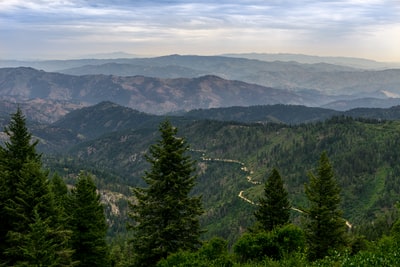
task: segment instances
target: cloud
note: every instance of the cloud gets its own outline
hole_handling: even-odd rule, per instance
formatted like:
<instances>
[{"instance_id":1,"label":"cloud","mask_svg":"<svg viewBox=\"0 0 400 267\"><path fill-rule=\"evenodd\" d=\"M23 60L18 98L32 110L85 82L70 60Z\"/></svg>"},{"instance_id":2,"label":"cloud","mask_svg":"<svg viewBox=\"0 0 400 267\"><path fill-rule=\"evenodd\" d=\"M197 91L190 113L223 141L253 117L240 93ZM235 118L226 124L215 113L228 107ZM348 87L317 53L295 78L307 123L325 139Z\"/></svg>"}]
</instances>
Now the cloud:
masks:
<instances>
[{"instance_id":1,"label":"cloud","mask_svg":"<svg viewBox=\"0 0 400 267\"><path fill-rule=\"evenodd\" d=\"M111 43L118 50L148 42L147 49L161 47L154 42L162 42L169 46L182 44L197 45L199 50L206 47L211 52L213 48L224 49L220 43L237 38L237 44L225 44L229 47L237 49L238 45L242 45L241 50L256 48L262 49L260 42L272 50L278 47L292 47L289 43L295 41L299 44L299 48L317 40L322 45L326 45L334 41L355 42L364 36L379 36L377 29L384 27L386 32L393 32L400 23L400 1L368 0L317 1L301 0L297 1L277 0L264 1L258 0L217 1L149 0L35 0L9 0L0 2L0 34L10 37L5 43L0 44L0 49L10 53L17 47L23 47L23 43L16 46L12 42L31 40L31 44L44 47L55 43L69 45L78 52L79 46L100 49L112 49Z\"/></svg>"}]
</instances>

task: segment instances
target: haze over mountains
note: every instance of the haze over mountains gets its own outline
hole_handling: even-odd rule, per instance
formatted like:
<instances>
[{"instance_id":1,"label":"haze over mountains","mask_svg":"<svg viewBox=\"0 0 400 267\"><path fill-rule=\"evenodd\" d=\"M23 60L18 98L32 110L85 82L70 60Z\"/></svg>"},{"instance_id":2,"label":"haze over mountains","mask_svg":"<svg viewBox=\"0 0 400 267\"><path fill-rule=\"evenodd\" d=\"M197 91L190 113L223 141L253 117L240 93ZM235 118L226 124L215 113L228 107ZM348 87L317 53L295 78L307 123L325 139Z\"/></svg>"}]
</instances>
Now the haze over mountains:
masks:
<instances>
[{"instance_id":1,"label":"haze over mountains","mask_svg":"<svg viewBox=\"0 0 400 267\"><path fill-rule=\"evenodd\" d=\"M54 112L53 121L75 108L96 104L102 101L109 101L141 111L155 114L222 107L283 104L302 105L313 107L322 107L342 111L360 107L386 108L400 104L400 69L382 69L391 65L362 59L340 58L329 58L282 54L273 56L260 54L246 54L226 56L186 56L174 55L152 58L91 59L24 62L14 61L0 61L0 66L9 66L0 70L0 95L3 100L23 104L34 99L43 104L52 101L58 105L58 111ZM296 59L303 62L308 61L313 63L297 63L288 59ZM375 69L354 68L356 64ZM287 61L264 61L268 59L281 59ZM340 64L335 66L332 62ZM251 57L259 59L244 58Z\"/></svg>"}]
</instances>

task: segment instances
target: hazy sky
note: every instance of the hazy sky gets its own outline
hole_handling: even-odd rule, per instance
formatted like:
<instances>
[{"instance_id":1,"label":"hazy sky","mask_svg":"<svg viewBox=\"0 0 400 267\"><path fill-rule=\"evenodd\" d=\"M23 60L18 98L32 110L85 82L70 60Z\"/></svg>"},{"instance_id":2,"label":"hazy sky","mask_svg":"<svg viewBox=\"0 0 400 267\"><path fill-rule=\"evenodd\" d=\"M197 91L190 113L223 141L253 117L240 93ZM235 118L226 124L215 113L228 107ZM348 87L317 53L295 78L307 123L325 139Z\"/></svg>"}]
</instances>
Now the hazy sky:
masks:
<instances>
[{"instance_id":1,"label":"hazy sky","mask_svg":"<svg viewBox=\"0 0 400 267\"><path fill-rule=\"evenodd\" d=\"M214 55L225 53L257 52L262 53L299 53L326 56L347 56L368 58L383 61L400 61L400 0L383 1L375 0L321 1L295 0L207 0L201 1L157 0L0 0L0 59L53 58L67 58L120 51L134 54L153 56L157 55L180 54Z\"/></svg>"}]
</instances>

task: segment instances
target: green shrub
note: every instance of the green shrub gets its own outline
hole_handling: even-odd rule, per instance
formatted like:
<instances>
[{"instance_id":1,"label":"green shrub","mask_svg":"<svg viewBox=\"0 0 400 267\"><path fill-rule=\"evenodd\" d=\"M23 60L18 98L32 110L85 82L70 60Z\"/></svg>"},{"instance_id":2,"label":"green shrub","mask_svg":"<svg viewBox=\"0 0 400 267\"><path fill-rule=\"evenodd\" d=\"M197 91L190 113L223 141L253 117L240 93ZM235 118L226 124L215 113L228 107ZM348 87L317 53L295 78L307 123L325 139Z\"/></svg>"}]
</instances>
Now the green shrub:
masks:
<instances>
[{"instance_id":1,"label":"green shrub","mask_svg":"<svg viewBox=\"0 0 400 267\"><path fill-rule=\"evenodd\" d=\"M303 230L298 227L292 224L289 224L274 230L274 240L280 248L281 252L281 254L290 254L294 252L300 252L304 251L305 243L305 236Z\"/></svg>"},{"instance_id":2,"label":"green shrub","mask_svg":"<svg viewBox=\"0 0 400 267\"><path fill-rule=\"evenodd\" d=\"M233 263L229 256L227 248L227 242L221 238L214 238L204 244L198 251L194 252L181 251L173 254L162 260L158 263L157 267L207 267L211 266L222 267L229 267L233 266Z\"/></svg>"},{"instance_id":3,"label":"green shrub","mask_svg":"<svg viewBox=\"0 0 400 267\"><path fill-rule=\"evenodd\" d=\"M260 261L266 257L278 260L282 258L283 256L288 255L294 252L300 252L304 250L305 242L304 232L296 226L290 224L275 229L270 232L246 233L240 238L234 246L234 252L240 262L246 262L250 260Z\"/></svg>"}]
</instances>

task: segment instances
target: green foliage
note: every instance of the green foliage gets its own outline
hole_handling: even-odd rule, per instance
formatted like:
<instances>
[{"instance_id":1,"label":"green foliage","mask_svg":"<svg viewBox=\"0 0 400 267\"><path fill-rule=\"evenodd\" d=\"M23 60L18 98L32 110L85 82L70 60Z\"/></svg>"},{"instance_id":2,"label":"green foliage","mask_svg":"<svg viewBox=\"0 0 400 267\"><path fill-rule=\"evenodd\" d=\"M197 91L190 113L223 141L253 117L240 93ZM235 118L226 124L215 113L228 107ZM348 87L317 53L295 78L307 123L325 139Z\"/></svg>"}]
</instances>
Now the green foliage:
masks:
<instances>
[{"instance_id":1,"label":"green foliage","mask_svg":"<svg viewBox=\"0 0 400 267\"><path fill-rule=\"evenodd\" d=\"M49 187L47 172L42 169L40 157L35 148L37 142L31 142L31 135L25 125L25 119L20 109L12 115L11 122L5 130L10 139L0 150L1 193L0 206L1 219L0 248L0 259L6 266L21 265L46 265L50 266L62 263L66 265L71 265L71 252L67 246L67 241L69 237L69 232L64 230L59 220L60 213L54 202L54 197ZM42 242L37 239L43 237L47 240Z\"/></svg>"},{"instance_id":2,"label":"green foliage","mask_svg":"<svg viewBox=\"0 0 400 267\"><path fill-rule=\"evenodd\" d=\"M194 171L194 163L190 156L185 154L189 150L185 139L177 137L177 128L173 127L168 120L160 124L159 130L162 138L155 144L150 147L149 154L145 157L151 166L149 171L145 172L143 179L147 184L148 188L133 188L133 193L136 199L131 205L131 218L135 221L130 226L133 234L132 243L135 256L136 266L153 266L161 259L180 250L193 250L200 246L199 238L201 231L198 217L203 213L200 197L190 197L189 194L195 183L196 176L192 175Z\"/></svg>"},{"instance_id":3,"label":"green foliage","mask_svg":"<svg viewBox=\"0 0 400 267\"><path fill-rule=\"evenodd\" d=\"M288 194L286 190L283 185L283 182L279 173L277 169L274 168L271 173L265 185L263 198L260 198L256 212L254 214L257 220L255 228L259 228L266 231L272 231L275 227L284 225L289 222L290 212L290 206L288 198Z\"/></svg>"},{"instance_id":4,"label":"green foliage","mask_svg":"<svg viewBox=\"0 0 400 267\"><path fill-rule=\"evenodd\" d=\"M240 237L234 246L234 252L240 262L255 261L261 261L267 257L275 260L279 260L288 255L298 252L303 252L305 244L305 239L303 231L296 226L290 224L282 227L277 227L273 230L269 232L246 233Z\"/></svg>"},{"instance_id":5,"label":"green foliage","mask_svg":"<svg viewBox=\"0 0 400 267\"><path fill-rule=\"evenodd\" d=\"M370 249L366 249L361 251L354 255L350 253L346 252L339 252L335 251L331 253L333 254L309 264L307 265L314 267L320 267L341 266L345 267L358 266L364 267L375 266L385 266L392 267L399 266L400 262L400 253L399 246L394 242L393 238L389 237L383 237L377 242Z\"/></svg>"},{"instance_id":6,"label":"green foliage","mask_svg":"<svg viewBox=\"0 0 400 267\"><path fill-rule=\"evenodd\" d=\"M161 260L157 265L159 267L180 266L184 267L204 267L213 266L228 267L233 266L233 262L228 253L227 246L227 242L220 238L214 238L209 241L205 242L201 248L197 251L193 252L186 251L182 251L172 254L165 259Z\"/></svg>"},{"instance_id":7,"label":"green foliage","mask_svg":"<svg viewBox=\"0 0 400 267\"><path fill-rule=\"evenodd\" d=\"M320 159L316 177L313 173L309 173L310 179L310 183L305 185L305 192L310 203L310 206L306 213L307 221L305 225L309 259L314 260L322 258L328 254L330 250L340 249L345 243L345 236L346 226L339 205L340 201L339 188L334 177L334 171L329 160L326 152L322 152Z\"/></svg>"},{"instance_id":8,"label":"green foliage","mask_svg":"<svg viewBox=\"0 0 400 267\"><path fill-rule=\"evenodd\" d=\"M11 227L8 232L7 238L8 246L5 250L5 252L10 258L10 262L19 261L25 258L21 254L21 247L32 233L29 231L33 230L28 226L32 225L37 217L42 218L47 221L47 226L58 227L58 216L50 190L47 181L47 177L40 168L40 165L36 162L30 162L24 164L20 172L20 180L16 185L16 189L17 189L15 197L9 199L5 208L11 220Z\"/></svg>"},{"instance_id":9,"label":"green foliage","mask_svg":"<svg viewBox=\"0 0 400 267\"><path fill-rule=\"evenodd\" d=\"M59 221L64 225L66 225L66 221L68 220L67 208L68 196L68 188L66 184L62 178L57 174L55 174L50 180L49 187L50 185L50 191L52 192L54 200L55 205L59 213Z\"/></svg>"},{"instance_id":10,"label":"green foliage","mask_svg":"<svg viewBox=\"0 0 400 267\"><path fill-rule=\"evenodd\" d=\"M4 130L9 139L9 140L5 142L5 146L0 148L0 173L1 177L0 188L0 213L1 217L0 224L0 258L2 262L7 262L6 258L2 256L4 252L9 246L6 242L6 238L8 231L14 230L12 225L15 224L14 213L9 206L13 204L9 202L15 202L17 196L18 184L20 184L21 176L20 171L25 163L31 160L39 160L39 156L36 152L35 147L37 143L31 144L31 135L26 127L26 121L20 109L18 108L16 113L12 114L10 123Z\"/></svg>"},{"instance_id":11,"label":"green foliage","mask_svg":"<svg viewBox=\"0 0 400 267\"><path fill-rule=\"evenodd\" d=\"M397 245L398 246L400 247L400 219L396 221L393 226L391 230L391 235L394 241Z\"/></svg>"},{"instance_id":12,"label":"green foliage","mask_svg":"<svg viewBox=\"0 0 400 267\"><path fill-rule=\"evenodd\" d=\"M134 262L133 261L132 251L131 247L126 239L116 238L115 237L110 245L110 256L111 266L116 267L118 267L133 266Z\"/></svg>"},{"instance_id":13,"label":"green foliage","mask_svg":"<svg viewBox=\"0 0 400 267\"><path fill-rule=\"evenodd\" d=\"M10 238L18 243L13 253L23 256L13 265L18 266L75 266L76 262L71 261L72 250L68 248L67 244L70 238L71 232L60 229L52 229L51 224L48 219L46 220L41 219L37 210L35 208L33 222L29 224L29 228L26 234L22 234L13 232L10 233Z\"/></svg>"},{"instance_id":14,"label":"green foliage","mask_svg":"<svg viewBox=\"0 0 400 267\"><path fill-rule=\"evenodd\" d=\"M289 224L278 228L274 231L275 238L275 242L279 244L280 249L283 256L289 255L295 252L303 252L305 247L305 236L303 230L293 224Z\"/></svg>"},{"instance_id":15,"label":"green foliage","mask_svg":"<svg viewBox=\"0 0 400 267\"><path fill-rule=\"evenodd\" d=\"M388 209L374 215L374 219L368 222L364 223L360 225L356 225L352 230L353 234L361 236L365 236L366 240L371 241L377 241L383 236L391 234L391 230L394 224L399 218L399 212L397 208L393 207L393 208Z\"/></svg>"},{"instance_id":16,"label":"green foliage","mask_svg":"<svg viewBox=\"0 0 400 267\"><path fill-rule=\"evenodd\" d=\"M80 266L110 266L108 246L107 247L106 240L107 226L105 218L103 205L100 202L100 196L97 192L97 189L90 175L81 174L78 178L76 186L72 189L68 203L68 213L70 217L68 224L72 232L71 245L75 252L73 256L74 260L78 261Z\"/></svg>"},{"instance_id":17,"label":"green foliage","mask_svg":"<svg viewBox=\"0 0 400 267\"><path fill-rule=\"evenodd\" d=\"M7 163L6 167L11 171L16 172L21 169L23 164L28 161L32 161L39 162L41 157L36 151L37 140L32 143L32 135L29 131L26 126L26 120L21 110L18 107L16 113L12 114L10 123L5 129L4 131L9 138L9 142L5 142L5 148L0 149L4 158L2 159L3 163Z\"/></svg>"}]
</instances>

